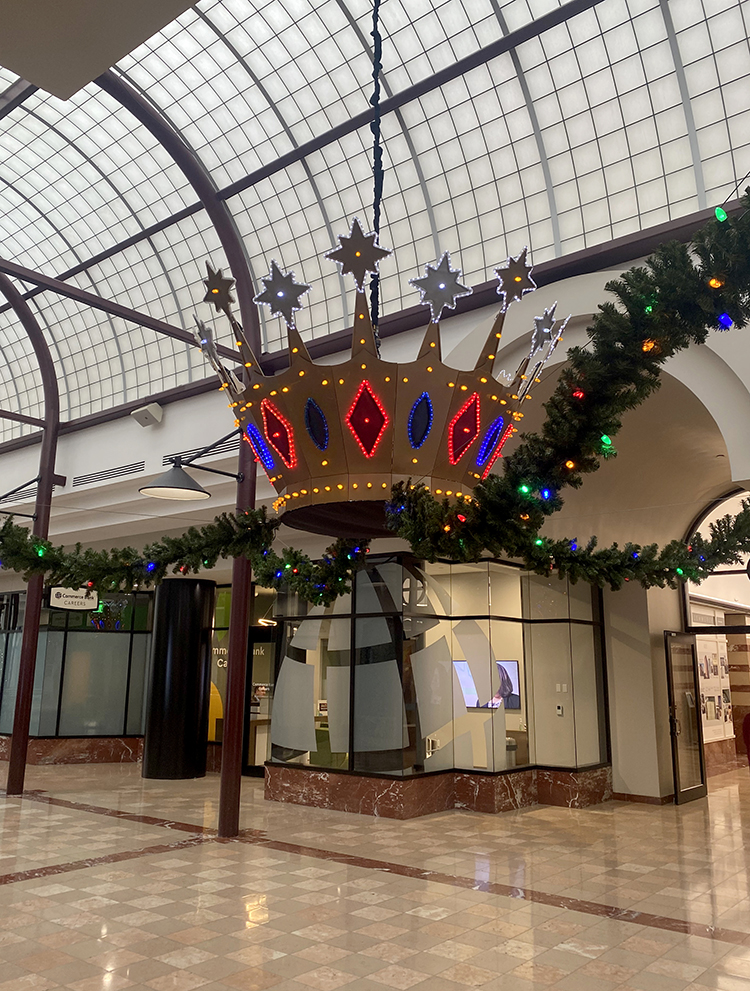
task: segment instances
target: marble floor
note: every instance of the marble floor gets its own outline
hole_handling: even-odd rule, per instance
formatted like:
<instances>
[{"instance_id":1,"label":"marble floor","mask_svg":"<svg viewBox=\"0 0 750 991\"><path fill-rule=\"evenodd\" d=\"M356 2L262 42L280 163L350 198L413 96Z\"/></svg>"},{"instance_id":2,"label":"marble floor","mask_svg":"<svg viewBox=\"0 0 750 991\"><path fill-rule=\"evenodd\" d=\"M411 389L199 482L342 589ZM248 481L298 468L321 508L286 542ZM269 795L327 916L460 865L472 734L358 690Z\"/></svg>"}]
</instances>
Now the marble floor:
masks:
<instances>
[{"instance_id":1,"label":"marble floor","mask_svg":"<svg viewBox=\"0 0 750 991\"><path fill-rule=\"evenodd\" d=\"M406 822L265 802L259 779L243 779L241 838L227 842L216 837L219 776L184 782L144 781L135 765L29 767L24 799L0 797L0 991L35 989L204 991L332 991L341 987L353 991L457 991L477 987L490 991L680 991L684 988L750 991L750 774L746 768L711 778L709 799L678 808L612 802L585 810L539 807L493 816L454 810Z\"/></svg>"}]
</instances>

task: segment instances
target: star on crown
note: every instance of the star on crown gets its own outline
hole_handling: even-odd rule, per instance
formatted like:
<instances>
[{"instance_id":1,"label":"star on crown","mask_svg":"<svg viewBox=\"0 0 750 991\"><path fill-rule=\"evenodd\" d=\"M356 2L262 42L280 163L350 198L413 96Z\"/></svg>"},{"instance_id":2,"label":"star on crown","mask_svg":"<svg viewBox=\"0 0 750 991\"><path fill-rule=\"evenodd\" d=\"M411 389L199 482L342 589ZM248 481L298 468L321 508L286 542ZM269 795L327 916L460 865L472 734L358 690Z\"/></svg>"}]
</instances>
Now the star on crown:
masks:
<instances>
[{"instance_id":1,"label":"star on crown","mask_svg":"<svg viewBox=\"0 0 750 991\"><path fill-rule=\"evenodd\" d=\"M301 309L300 297L310 291L311 286L304 284L297 284L294 280L294 274L291 270L285 274L281 271L276 262L272 260L269 276L261 278L265 290L254 297L254 303L259 304L263 303L269 305L272 315L282 315L288 327L294 327L294 312Z\"/></svg>"},{"instance_id":2,"label":"star on crown","mask_svg":"<svg viewBox=\"0 0 750 991\"><path fill-rule=\"evenodd\" d=\"M223 312L230 317L231 305L236 301L230 293L235 284L235 280L231 278L225 278L221 269L214 271L207 260L206 266L209 277L203 281L207 291L203 301L214 304L217 312Z\"/></svg>"},{"instance_id":3,"label":"star on crown","mask_svg":"<svg viewBox=\"0 0 750 991\"><path fill-rule=\"evenodd\" d=\"M365 234L359 221L356 217L352 223L350 235L338 235L339 247L327 252L325 257L341 264L341 275L353 274L357 288L360 292L364 291L365 278L367 273L377 273L379 262L393 252L378 245L378 233L372 232Z\"/></svg>"},{"instance_id":4,"label":"star on crown","mask_svg":"<svg viewBox=\"0 0 750 991\"><path fill-rule=\"evenodd\" d=\"M524 248L516 258L509 257L505 265L495 268L495 272L499 281L497 292L503 297L503 305L506 309L514 300L520 300L525 293L533 291L538 287L531 277L533 267L527 263L527 248Z\"/></svg>"},{"instance_id":5,"label":"star on crown","mask_svg":"<svg viewBox=\"0 0 750 991\"><path fill-rule=\"evenodd\" d=\"M421 291L421 303L429 305L433 322L437 323L444 308L455 309L457 298L471 294L473 290L459 282L460 269L451 269L449 252L445 252L436 266L425 265L425 277L408 280L410 284Z\"/></svg>"}]
</instances>

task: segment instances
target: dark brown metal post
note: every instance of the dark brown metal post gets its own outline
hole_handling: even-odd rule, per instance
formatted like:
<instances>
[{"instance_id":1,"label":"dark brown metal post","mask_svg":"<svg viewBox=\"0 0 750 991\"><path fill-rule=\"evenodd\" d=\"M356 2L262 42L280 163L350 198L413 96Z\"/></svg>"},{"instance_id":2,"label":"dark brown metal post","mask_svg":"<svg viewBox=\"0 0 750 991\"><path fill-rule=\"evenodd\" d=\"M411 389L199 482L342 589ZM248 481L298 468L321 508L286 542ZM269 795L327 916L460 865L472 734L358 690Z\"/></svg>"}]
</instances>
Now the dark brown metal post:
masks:
<instances>
[{"instance_id":1,"label":"dark brown metal post","mask_svg":"<svg viewBox=\"0 0 750 991\"><path fill-rule=\"evenodd\" d=\"M241 320L251 348L259 356L261 349L260 321L253 299L255 294L245 249L229 207L218 195L217 187L199 159L159 111L121 77L109 70L95 80L101 88L125 107L156 137L187 178L204 207L218 235L235 281ZM227 694L222 749L222 764L219 806L219 835L226 837L237 836L239 823L248 627L248 611L252 580L250 562L244 558L236 558L233 564L227 675ZM255 507L256 467L249 445L243 442L240 446L239 469L245 479L238 484L237 507L240 511Z\"/></svg>"},{"instance_id":2,"label":"dark brown metal post","mask_svg":"<svg viewBox=\"0 0 750 991\"><path fill-rule=\"evenodd\" d=\"M45 407L45 427L41 446L39 476L35 506L34 535L45 539L48 535L59 426L59 395L54 364L46 341L40 327L28 305L7 277L0 273L0 291L12 306L29 338L37 359L42 379ZM40 574L32 577L28 583L20 660L20 667L10 751L7 790L8 795L22 795L24 784L39 628L45 577Z\"/></svg>"},{"instance_id":3,"label":"dark brown metal post","mask_svg":"<svg viewBox=\"0 0 750 991\"><path fill-rule=\"evenodd\" d=\"M227 696L224 716L218 832L221 837L237 836L239 829L243 739L250 598L252 589L252 573L249 559L238 556L233 563L227 670ZM239 470L244 478L237 486L237 510L241 511L255 505L256 485L256 466L250 445L243 440L240 445Z\"/></svg>"}]
</instances>

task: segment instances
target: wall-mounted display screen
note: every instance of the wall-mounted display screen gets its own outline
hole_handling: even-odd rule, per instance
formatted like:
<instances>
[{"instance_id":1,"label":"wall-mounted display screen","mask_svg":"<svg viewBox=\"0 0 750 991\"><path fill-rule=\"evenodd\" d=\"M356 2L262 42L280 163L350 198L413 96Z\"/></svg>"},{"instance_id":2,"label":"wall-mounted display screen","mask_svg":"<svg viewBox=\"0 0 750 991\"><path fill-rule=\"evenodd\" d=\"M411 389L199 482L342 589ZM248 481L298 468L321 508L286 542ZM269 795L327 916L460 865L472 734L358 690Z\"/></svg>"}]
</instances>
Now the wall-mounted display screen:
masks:
<instances>
[{"instance_id":1,"label":"wall-mounted display screen","mask_svg":"<svg viewBox=\"0 0 750 991\"><path fill-rule=\"evenodd\" d=\"M520 710L519 664L517 660L494 661L497 667L499 679L499 687L494 696L487 702L482 702L479 697L475 682L468 661L462 660L454 660L453 664L456 671L466 707L471 708L498 708L503 702L506 710Z\"/></svg>"}]
</instances>

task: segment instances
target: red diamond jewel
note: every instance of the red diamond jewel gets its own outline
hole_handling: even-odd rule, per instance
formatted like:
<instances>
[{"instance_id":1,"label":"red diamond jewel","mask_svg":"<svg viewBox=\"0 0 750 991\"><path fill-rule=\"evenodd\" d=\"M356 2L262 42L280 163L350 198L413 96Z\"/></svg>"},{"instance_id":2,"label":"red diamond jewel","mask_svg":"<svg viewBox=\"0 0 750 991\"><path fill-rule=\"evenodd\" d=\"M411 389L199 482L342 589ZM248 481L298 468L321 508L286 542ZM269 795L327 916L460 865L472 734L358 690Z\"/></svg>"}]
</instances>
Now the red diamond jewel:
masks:
<instances>
[{"instance_id":1,"label":"red diamond jewel","mask_svg":"<svg viewBox=\"0 0 750 991\"><path fill-rule=\"evenodd\" d=\"M279 454L287 468L293 468L296 464L296 456L294 444L293 430L291 425L268 399L264 399L261 404L261 409L265 433L269 442Z\"/></svg>"},{"instance_id":2,"label":"red diamond jewel","mask_svg":"<svg viewBox=\"0 0 750 991\"><path fill-rule=\"evenodd\" d=\"M388 416L384 408L372 390L369 383L365 380L361 383L356 397L345 419L348 426L364 454L368 457L372 457L381 439L389 420Z\"/></svg>"},{"instance_id":3,"label":"red diamond jewel","mask_svg":"<svg viewBox=\"0 0 750 991\"><path fill-rule=\"evenodd\" d=\"M448 437L449 458L451 464L456 464L467 451L480 432L480 401L478 393L474 393L461 408L450 423Z\"/></svg>"}]
</instances>

